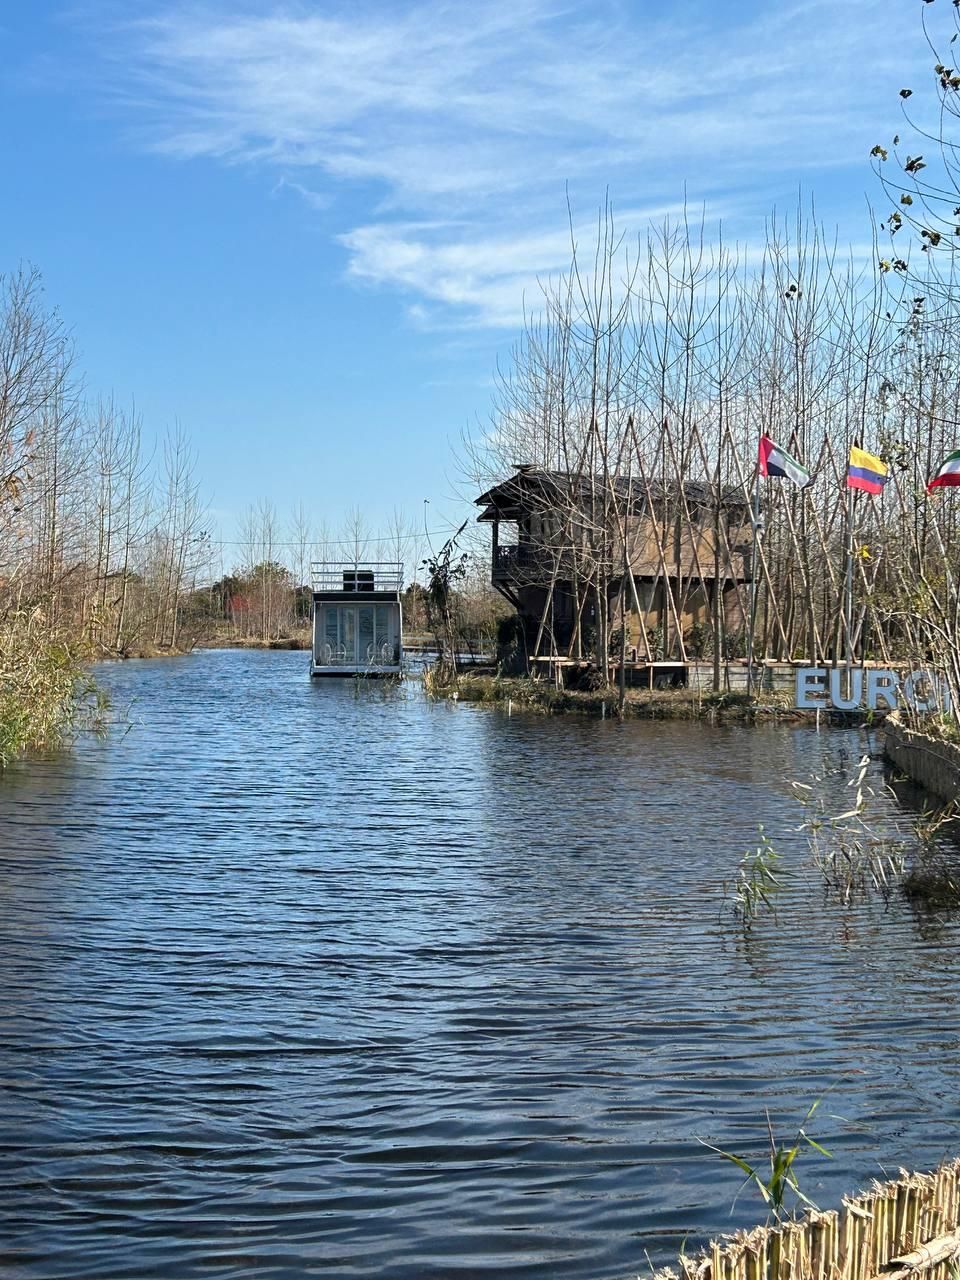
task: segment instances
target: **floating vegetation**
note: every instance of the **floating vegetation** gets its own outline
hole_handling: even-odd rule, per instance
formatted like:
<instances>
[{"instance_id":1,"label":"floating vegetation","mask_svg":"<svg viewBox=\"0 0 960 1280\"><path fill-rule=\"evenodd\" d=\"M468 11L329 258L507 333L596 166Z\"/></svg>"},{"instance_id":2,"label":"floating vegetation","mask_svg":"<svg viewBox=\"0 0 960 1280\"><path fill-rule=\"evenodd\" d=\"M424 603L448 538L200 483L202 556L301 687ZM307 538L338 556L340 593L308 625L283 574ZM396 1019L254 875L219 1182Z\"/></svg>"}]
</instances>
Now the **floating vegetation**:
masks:
<instances>
[{"instance_id":1,"label":"floating vegetation","mask_svg":"<svg viewBox=\"0 0 960 1280\"><path fill-rule=\"evenodd\" d=\"M917 846L914 857L901 882L901 889L906 898L918 907L934 912L960 909L960 858L955 851L948 850L938 837L942 829L956 822L958 818L956 803L951 803L936 811L923 814L915 823Z\"/></svg>"},{"instance_id":2,"label":"floating vegetation","mask_svg":"<svg viewBox=\"0 0 960 1280\"><path fill-rule=\"evenodd\" d=\"M900 887L906 898L915 904L934 911L960 909L960 869L943 855L939 855L934 860L918 862L904 874Z\"/></svg>"},{"instance_id":3,"label":"floating vegetation","mask_svg":"<svg viewBox=\"0 0 960 1280\"><path fill-rule=\"evenodd\" d=\"M905 845L898 833L885 833L886 817L870 809L870 802L876 799L877 793L866 781L872 758L865 753L859 760L854 776L845 785L854 792L852 805L837 815L829 814L826 785L832 770L814 777L810 784L792 782L793 793L809 813L801 828L807 835L814 863L828 891L846 906L856 896L875 890L887 899L903 875L905 863Z\"/></svg>"},{"instance_id":4,"label":"floating vegetation","mask_svg":"<svg viewBox=\"0 0 960 1280\"><path fill-rule=\"evenodd\" d=\"M762 824L758 824L759 843L752 849L747 851L741 859L733 891L733 909L747 929L763 910L768 910L776 918L776 894L782 887L781 870L782 856L776 851Z\"/></svg>"}]
</instances>

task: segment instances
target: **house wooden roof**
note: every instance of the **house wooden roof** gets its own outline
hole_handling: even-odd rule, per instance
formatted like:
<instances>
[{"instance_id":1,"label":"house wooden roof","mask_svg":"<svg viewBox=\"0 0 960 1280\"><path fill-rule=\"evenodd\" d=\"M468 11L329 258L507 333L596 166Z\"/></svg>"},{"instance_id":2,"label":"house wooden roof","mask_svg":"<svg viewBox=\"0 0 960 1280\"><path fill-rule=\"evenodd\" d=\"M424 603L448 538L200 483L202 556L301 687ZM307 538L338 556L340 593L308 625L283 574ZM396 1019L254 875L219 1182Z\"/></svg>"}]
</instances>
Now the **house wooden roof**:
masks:
<instances>
[{"instance_id":1,"label":"house wooden roof","mask_svg":"<svg viewBox=\"0 0 960 1280\"><path fill-rule=\"evenodd\" d=\"M515 520L532 509L541 510L572 501L582 509L587 509L593 500L603 501L605 490L612 488L619 501L634 514L641 514L648 508L648 498L657 501L679 500L681 491L689 508L713 510L715 487L710 481L668 479L631 476L597 477L594 481L586 474L521 467L509 478L488 490L474 501L483 508L477 521ZM723 510L749 509L749 499L742 488L730 485L721 487L720 499Z\"/></svg>"}]
</instances>

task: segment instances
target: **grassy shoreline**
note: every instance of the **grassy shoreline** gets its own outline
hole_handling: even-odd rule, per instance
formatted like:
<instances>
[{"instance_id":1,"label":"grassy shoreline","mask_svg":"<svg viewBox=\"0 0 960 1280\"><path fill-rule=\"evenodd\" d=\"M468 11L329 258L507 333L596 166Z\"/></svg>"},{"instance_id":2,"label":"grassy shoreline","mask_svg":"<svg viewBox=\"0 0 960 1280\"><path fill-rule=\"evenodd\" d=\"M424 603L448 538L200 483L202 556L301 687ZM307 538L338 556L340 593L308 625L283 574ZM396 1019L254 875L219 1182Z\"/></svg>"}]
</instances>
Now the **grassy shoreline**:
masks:
<instances>
[{"instance_id":1,"label":"grassy shoreline","mask_svg":"<svg viewBox=\"0 0 960 1280\"><path fill-rule=\"evenodd\" d=\"M195 649L279 650L308 651L311 646L310 634L282 638L266 640L255 638L220 636L207 637L195 644Z\"/></svg>"},{"instance_id":2,"label":"grassy shoreline","mask_svg":"<svg viewBox=\"0 0 960 1280\"><path fill-rule=\"evenodd\" d=\"M292 650L307 651L311 649L312 641L312 633L308 628L293 635L265 640L259 637L238 637L231 635L214 635L198 640L195 647L199 649L257 649ZM433 652L437 646L434 637L416 634L412 634L404 637L404 648L407 653Z\"/></svg>"},{"instance_id":3,"label":"grassy shoreline","mask_svg":"<svg viewBox=\"0 0 960 1280\"><path fill-rule=\"evenodd\" d=\"M657 690L627 689L623 717L633 719L706 720L716 723L746 723L780 721L815 722L816 713L795 709L787 695L766 693L754 699L742 692L705 693L694 689ZM614 719L618 714L619 699L617 689L587 692L556 689L552 684L527 678L478 675L460 675L455 687L439 690L437 696L468 702L510 707L545 714L571 714Z\"/></svg>"},{"instance_id":4,"label":"grassy shoreline","mask_svg":"<svg viewBox=\"0 0 960 1280\"><path fill-rule=\"evenodd\" d=\"M62 638L46 635L45 621L39 611L24 612L7 616L0 631L0 772L14 760L33 754L55 750L65 745L76 730L87 725L96 725L106 708L106 699L87 670L83 654Z\"/></svg>"}]
</instances>

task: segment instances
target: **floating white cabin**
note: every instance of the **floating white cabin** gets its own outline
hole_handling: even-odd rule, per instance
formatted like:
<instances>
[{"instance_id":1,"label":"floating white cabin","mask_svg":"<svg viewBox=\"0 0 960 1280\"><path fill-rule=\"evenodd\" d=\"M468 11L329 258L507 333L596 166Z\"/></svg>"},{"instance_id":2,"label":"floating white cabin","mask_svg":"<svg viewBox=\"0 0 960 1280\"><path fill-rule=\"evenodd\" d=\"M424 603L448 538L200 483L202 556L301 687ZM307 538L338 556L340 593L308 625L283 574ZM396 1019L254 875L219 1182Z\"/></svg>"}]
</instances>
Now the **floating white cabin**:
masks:
<instances>
[{"instance_id":1,"label":"floating white cabin","mask_svg":"<svg viewBox=\"0 0 960 1280\"><path fill-rule=\"evenodd\" d=\"M401 674L403 653L401 594L403 583L403 565L399 562L358 563L330 562L312 564L313 611L313 635L311 661L311 676L342 676L357 675L384 676Z\"/></svg>"}]
</instances>

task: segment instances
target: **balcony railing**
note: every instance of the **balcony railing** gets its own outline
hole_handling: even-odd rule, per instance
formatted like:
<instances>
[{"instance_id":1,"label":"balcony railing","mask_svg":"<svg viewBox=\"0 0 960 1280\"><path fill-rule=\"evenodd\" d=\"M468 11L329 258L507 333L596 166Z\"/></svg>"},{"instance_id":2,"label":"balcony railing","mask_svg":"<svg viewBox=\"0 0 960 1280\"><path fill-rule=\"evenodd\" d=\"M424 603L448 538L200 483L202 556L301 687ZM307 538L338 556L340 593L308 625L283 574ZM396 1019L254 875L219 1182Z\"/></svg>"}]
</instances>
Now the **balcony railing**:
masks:
<instances>
[{"instance_id":1,"label":"balcony railing","mask_svg":"<svg viewBox=\"0 0 960 1280\"><path fill-rule=\"evenodd\" d=\"M312 584L314 593L343 592L373 592L398 593L403 587L403 562L338 562L314 562L311 566Z\"/></svg>"},{"instance_id":2,"label":"balcony railing","mask_svg":"<svg viewBox=\"0 0 960 1280\"><path fill-rule=\"evenodd\" d=\"M516 547L498 547L493 560L493 581L537 580L545 573L549 573L552 560L544 549L523 543Z\"/></svg>"},{"instance_id":3,"label":"balcony railing","mask_svg":"<svg viewBox=\"0 0 960 1280\"><path fill-rule=\"evenodd\" d=\"M496 548L493 560L492 571L494 580L516 579L530 560L529 548L521 545L501 545Z\"/></svg>"},{"instance_id":4,"label":"balcony railing","mask_svg":"<svg viewBox=\"0 0 960 1280\"><path fill-rule=\"evenodd\" d=\"M574 564L571 551L528 544L498 546L492 563L492 577L494 581L516 581L536 583L549 579L556 571L571 570Z\"/></svg>"}]
</instances>

